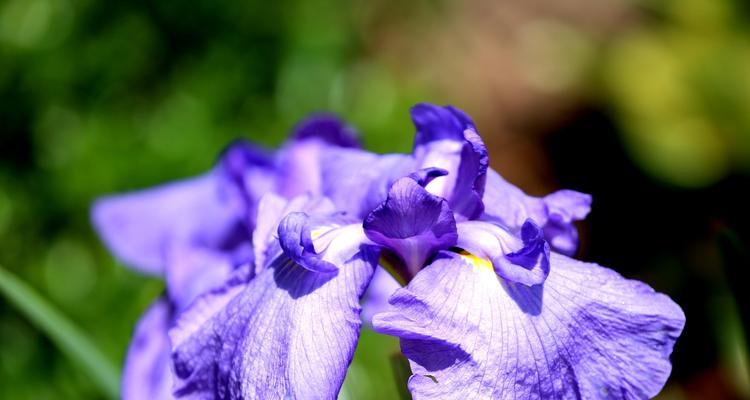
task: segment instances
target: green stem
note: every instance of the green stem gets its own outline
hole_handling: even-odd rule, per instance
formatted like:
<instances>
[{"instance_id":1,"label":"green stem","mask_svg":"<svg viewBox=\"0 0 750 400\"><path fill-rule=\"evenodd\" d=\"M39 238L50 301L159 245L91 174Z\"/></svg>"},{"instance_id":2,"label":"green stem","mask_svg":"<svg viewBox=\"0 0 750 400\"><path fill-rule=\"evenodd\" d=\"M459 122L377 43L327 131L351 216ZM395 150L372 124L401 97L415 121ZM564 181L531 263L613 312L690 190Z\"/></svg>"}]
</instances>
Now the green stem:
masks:
<instances>
[{"instance_id":1,"label":"green stem","mask_svg":"<svg viewBox=\"0 0 750 400\"><path fill-rule=\"evenodd\" d=\"M391 355L390 357L391 367L395 377L400 399L403 400L411 400L412 398L407 385L408 380L411 375L411 369L408 361L400 352Z\"/></svg>"},{"instance_id":2,"label":"green stem","mask_svg":"<svg viewBox=\"0 0 750 400\"><path fill-rule=\"evenodd\" d=\"M0 292L26 317L52 340L60 350L87 372L99 389L110 398L117 399L119 390L119 371L98 349L84 333L30 287L0 266Z\"/></svg>"}]
</instances>

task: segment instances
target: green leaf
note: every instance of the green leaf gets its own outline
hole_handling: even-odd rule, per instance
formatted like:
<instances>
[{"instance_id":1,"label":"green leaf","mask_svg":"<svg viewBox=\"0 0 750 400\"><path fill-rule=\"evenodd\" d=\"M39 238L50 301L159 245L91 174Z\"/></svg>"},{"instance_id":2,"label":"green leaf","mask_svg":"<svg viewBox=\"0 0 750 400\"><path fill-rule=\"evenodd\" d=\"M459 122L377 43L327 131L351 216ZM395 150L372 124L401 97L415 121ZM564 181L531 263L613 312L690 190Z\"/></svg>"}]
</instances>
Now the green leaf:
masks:
<instances>
[{"instance_id":1,"label":"green leaf","mask_svg":"<svg viewBox=\"0 0 750 400\"><path fill-rule=\"evenodd\" d=\"M119 386L119 370L99 350L82 331L31 288L8 271L0 267L0 292L26 317L52 340L59 349L83 369L104 394L113 399L118 398Z\"/></svg>"}]
</instances>

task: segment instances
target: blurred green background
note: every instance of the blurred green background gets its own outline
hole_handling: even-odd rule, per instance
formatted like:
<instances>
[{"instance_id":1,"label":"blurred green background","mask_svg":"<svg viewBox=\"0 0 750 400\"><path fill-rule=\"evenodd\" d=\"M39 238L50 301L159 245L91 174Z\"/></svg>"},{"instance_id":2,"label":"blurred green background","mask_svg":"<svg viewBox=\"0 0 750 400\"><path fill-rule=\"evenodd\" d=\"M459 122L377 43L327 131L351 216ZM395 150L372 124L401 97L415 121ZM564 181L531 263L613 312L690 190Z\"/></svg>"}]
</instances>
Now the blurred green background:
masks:
<instances>
[{"instance_id":1,"label":"blurred green background","mask_svg":"<svg viewBox=\"0 0 750 400\"><path fill-rule=\"evenodd\" d=\"M330 110L342 115L359 129L366 147L376 151L409 151L413 132L407 110L416 101L456 104L474 117L490 149L492 165L513 182L536 195L564 186L594 194L594 212L582 228L581 258L599 262L671 295L686 310L688 325L674 352L674 373L661 399L750 399L747 347L747 293L750 184L750 5L744 0L599 1L595 0L422 1L302 0L274 3L255 1L187 1L1 0L0 5L0 264L23 280L83 330L111 362L120 366L135 320L165 286L116 264L92 233L87 208L96 196L154 185L208 170L222 146L239 136L270 146L279 145L295 122L311 111ZM0 298L0 399L94 399L106 397L86 373L4 298ZM398 348L392 339L366 332L341 396L352 399L395 398L397 388L387 357Z\"/></svg>"}]
</instances>

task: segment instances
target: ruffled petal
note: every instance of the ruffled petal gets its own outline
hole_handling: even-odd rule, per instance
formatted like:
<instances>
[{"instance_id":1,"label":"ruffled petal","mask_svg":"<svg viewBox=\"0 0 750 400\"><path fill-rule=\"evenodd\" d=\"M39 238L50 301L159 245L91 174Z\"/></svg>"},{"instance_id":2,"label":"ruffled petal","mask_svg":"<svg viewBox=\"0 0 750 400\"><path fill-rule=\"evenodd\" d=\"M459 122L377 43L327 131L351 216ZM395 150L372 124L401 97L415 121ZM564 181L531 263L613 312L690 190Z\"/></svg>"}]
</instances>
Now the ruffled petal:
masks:
<instances>
[{"instance_id":1,"label":"ruffled petal","mask_svg":"<svg viewBox=\"0 0 750 400\"><path fill-rule=\"evenodd\" d=\"M253 232L253 248L255 256L255 270L259 271L265 268L268 260L274 259L282 250L279 244L278 229L281 220L287 215L294 212L319 213L328 214L335 212L335 207L328 198L305 195L298 196L288 200L272 193L267 193L260 201L256 228Z\"/></svg>"},{"instance_id":2,"label":"ruffled petal","mask_svg":"<svg viewBox=\"0 0 750 400\"><path fill-rule=\"evenodd\" d=\"M167 299L161 298L151 305L141 318L137 325L129 347L123 372L121 386L121 395L123 400L140 400L144 399L163 400L173 399L171 389L173 378L170 366L170 344L167 332L172 319L172 309Z\"/></svg>"},{"instance_id":3,"label":"ruffled petal","mask_svg":"<svg viewBox=\"0 0 750 400\"><path fill-rule=\"evenodd\" d=\"M373 248L365 247L333 274L321 274L302 267L283 255L249 282L203 296L181 318L170 334L173 344L173 358L177 382L174 393L179 397L198 399L336 399L348 366L351 361L361 325L359 300L372 276L378 256Z\"/></svg>"},{"instance_id":4,"label":"ruffled petal","mask_svg":"<svg viewBox=\"0 0 750 400\"><path fill-rule=\"evenodd\" d=\"M420 168L434 167L444 169L449 172L447 176L435 180L426 187L429 192L446 199L459 219L474 219L480 216L483 210L482 198L489 160L486 148L469 117L459 110L450 106L442 107L429 104L419 104L412 108L412 119L417 130L414 149L414 157Z\"/></svg>"},{"instance_id":5,"label":"ruffled petal","mask_svg":"<svg viewBox=\"0 0 750 400\"><path fill-rule=\"evenodd\" d=\"M478 134L472 130L466 130L464 133L465 141L461 151L461 159L456 176L456 182L449 203L453 211L469 220L478 218L482 213L484 209L484 205L482 200L486 181L486 174L489 164L489 156L486 147Z\"/></svg>"},{"instance_id":6,"label":"ruffled petal","mask_svg":"<svg viewBox=\"0 0 750 400\"><path fill-rule=\"evenodd\" d=\"M548 215L548 220L544 227L545 237L552 247L563 254L572 255L576 252L578 245L578 233L573 222L583 220L590 213L592 199L590 195L570 190L559 190L544 197L543 201L547 207Z\"/></svg>"},{"instance_id":7,"label":"ruffled petal","mask_svg":"<svg viewBox=\"0 0 750 400\"><path fill-rule=\"evenodd\" d=\"M555 253L551 256L552 270L544 284L531 287L511 283L498 278L487 263L472 257L443 252L442 257L420 272L407 287L396 292L390 301L395 310L377 315L372 321L377 331L400 337L402 351L411 361L413 375L409 381L409 387L415 399L462 399L469 398L524 399L572 398L585 399L644 399L653 397L661 390L670 373L669 355L684 325L685 317L681 309L666 296L655 292L643 283L625 279L613 271L594 264L583 263Z\"/></svg>"},{"instance_id":8,"label":"ruffled petal","mask_svg":"<svg viewBox=\"0 0 750 400\"><path fill-rule=\"evenodd\" d=\"M574 222L584 219L590 210L591 199L590 195L570 190L561 190L541 198L526 195L522 190L503 179L496 171L490 169L487 173L487 179L483 201L484 205L484 214L481 219L493 221L501 224L514 231L519 231L526 220L531 219L540 225L544 231L546 240L550 243L553 249L567 255L573 255L578 248L578 234Z\"/></svg>"},{"instance_id":9,"label":"ruffled petal","mask_svg":"<svg viewBox=\"0 0 750 400\"><path fill-rule=\"evenodd\" d=\"M439 106L427 103L421 103L412 107L410 111L412 121L417 130L416 132L414 146L416 152L418 147L437 141L446 140L462 142L464 138L463 132L467 129L475 130L474 124L470 117L460 110L452 106Z\"/></svg>"},{"instance_id":10,"label":"ruffled petal","mask_svg":"<svg viewBox=\"0 0 750 400\"><path fill-rule=\"evenodd\" d=\"M547 278L550 270L549 258L550 254L549 246L544 239L542 230L531 220L527 220L520 232L521 239L503 227L483 221L467 221L457 224L459 238L457 242L458 247L480 258L488 261L498 275L510 281L529 286L540 284Z\"/></svg>"},{"instance_id":11,"label":"ruffled petal","mask_svg":"<svg viewBox=\"0 0 750 400\"><path fill-rule=\"evenodd\" d=\"M419 271L429 258L438 251L455 245L457 240L456 223L452 212L445 200L429 193L419 183L429 184L431 179L444 173L439 170L427 170L420 174L400 179L393 184L387 200L370 213L365 220L363 225L365 233L370 240L386 248L397 256L403 265L402 273L407 281Z\"/></svg>"},{"instance_id":12,"label":"ruffled petal","mask_svg":"<svg viewBox=\"0 0 750 400\"><path fill-rule=\"evenodd\" d=\"M313 243L312 234L308 214L297 212L289 214L283 219L278 228L279 242L284 252L293 260L308 270L316 272L337 272L338 266L325 260L315 251L315 247Z\"/></svg>"}]
</instances>

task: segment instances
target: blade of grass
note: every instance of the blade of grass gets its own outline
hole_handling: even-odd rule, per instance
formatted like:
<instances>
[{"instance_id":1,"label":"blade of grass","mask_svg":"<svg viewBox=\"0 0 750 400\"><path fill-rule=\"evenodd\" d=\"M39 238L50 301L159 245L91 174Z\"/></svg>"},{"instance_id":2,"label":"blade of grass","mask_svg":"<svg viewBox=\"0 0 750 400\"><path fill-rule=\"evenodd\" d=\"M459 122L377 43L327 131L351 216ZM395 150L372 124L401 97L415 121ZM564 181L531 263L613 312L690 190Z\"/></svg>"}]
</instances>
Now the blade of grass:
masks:
<instances>
[{"instance_id":1,"label":"blade of grass","mask_svg":"<svg viewBox=\"0 0 750 400\"><path fill-rule=\"evenodd\" d=\"M98 349L82 331L31 288L8 271L0 267L0 292L27 318L53 341L60 350L81 367L104 394L113 399L118 398L119 386L119 371Z\"/></svg>"}]
</instances>

